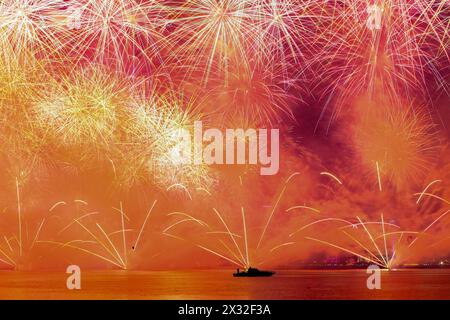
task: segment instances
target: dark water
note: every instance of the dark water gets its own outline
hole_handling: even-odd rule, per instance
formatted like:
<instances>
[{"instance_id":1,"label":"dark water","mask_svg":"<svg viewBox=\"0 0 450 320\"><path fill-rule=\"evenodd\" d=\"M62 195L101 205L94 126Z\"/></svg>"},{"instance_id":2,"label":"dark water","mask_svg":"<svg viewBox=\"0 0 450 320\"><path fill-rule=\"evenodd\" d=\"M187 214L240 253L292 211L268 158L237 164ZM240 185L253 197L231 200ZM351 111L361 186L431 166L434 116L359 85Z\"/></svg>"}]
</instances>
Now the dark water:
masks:
<instances>
[{"instance_id":1,"label":"dark water","mask_svg":"<svg viewBox=\"0 0 450 320\"><path fill-rule=\"evenodd\" d=\"M310 271L302 270L278 271L276 275L270 278L232 278L232 270L222 271L170 271L148 272L122 271L92 272L82 272L82 290L71 291L66 288L67 275L64 271L47 273L0 271L0 299L450 299L450 269L428 270L411 270L383 271L381 277L381 290L369 290L366 285L367 275L365 270Z\"/></svg>"}]
</instances>

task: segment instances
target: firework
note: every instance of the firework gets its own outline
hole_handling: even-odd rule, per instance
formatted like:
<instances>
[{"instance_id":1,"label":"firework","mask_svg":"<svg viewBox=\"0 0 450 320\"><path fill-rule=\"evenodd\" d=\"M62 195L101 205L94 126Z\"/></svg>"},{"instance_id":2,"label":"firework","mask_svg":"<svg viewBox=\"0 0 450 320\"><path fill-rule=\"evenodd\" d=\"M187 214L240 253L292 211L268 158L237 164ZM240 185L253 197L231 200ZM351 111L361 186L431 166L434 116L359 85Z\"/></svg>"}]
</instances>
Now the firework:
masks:
<instances>
[{"instance_id":1,"label":"firework","mask_svg":"<svg viewBox=\"0 0 450 320\"><path fill-rule=\"evenodd\" d=\"M52 91L43 93L35 104L36 121L40 122L43 126L48 126L53 133L59 137L61 143L71 146L89 145L99 147L113 144L119 116L120 109L126 102L126 86L113 75L98 68L84 69L74 76L64 77L61 82L54 82Z\"/></svg>"},{"instance_id":2,"label":"firework","mask_svg":"<svg viewBox=\"0 0 450 320\"><path fill-rule=\"evenodd\" d=\"M235 265L246 267L307 257L313 242L333 248L388 269L426 257L427 251L448 251L448 147L438 147L446 138L448 88L449 4L446 0L427 1L391 0L370 2L359 0L327 1L317 0L109 0L6 0L0 2L0 248L0 265L10 268L34 267L36 262L49 258L57 245L59 254L78 252L110 267L125 269L142 265L137 256L149 256L152 232L179 240ZM261 178L251 165L221 167L192 163L192 144L184 143L185 133L193 133L195 121L203 121L205 128L280 128L284 155L281 169L301 173L302 182L295 184L298 175ZM319 124L328 117L327 135L322 137ZM310 122L318 120L317 125L312 136ZM155 217L155 211L167 213L162 217Z\"/></svg>"},{"instance_id":3,"label":"firework","mask_svg":"<svg viewBox=\"0 0 450 320\"><path fill-rule=\"evenodd\" d=\"M179 97L175 94L158 95L154 92L147 97L141 95L134 98L128 107L128 115L125 127L126 140L123 147L128 169L123 172L128 179L137 180L146 177L165 188L173 184L179 183L197 187L208 187L213 180L205 164L193 164L190 158L192 150L182 141L185 130L192 132L194 121L199 119L199 115L196 111L196 101Z\"/></svg>"},{"instance_id":4,"label":"firework","mask_svg":"<svg viewBox=\"0 0 450 320\"><path fill-rule=\"evenodd\" d=\"M26 202L23 198L23 191L24 185L19 178L16 178L14 187L15 199L15 205L12 207L7 207L2 210L4 215L0 227L0 264L4 264L8 267L18 270L29 268L32 262L35 258L34 253L36 245L42 235L42 231L48 220L49 214L39 215L35 214L26 216L24 211L29 209Z\"/></svg>"},{"instance_id":5,"label":"firework","mask_svg":"<svg viewBox=\"0 0 450 320\"><path fill-rule=\"evenodd\" d=\"M251 41L255 41L250 46L249 55L256 54L256 60L266 66L271 64L267 64L268 57L282 62L283 72L284 76L288 79L288 74L294 70L298 72L299 65L306 63L309 58L310 50L314 45L317 31L316 25L320 12L320 5L315 5L312 1L270 0L260 0L255 2L251 9L253 22L257 33Z\"/></svg>"},{"instance_id":6,"label":"firework","mask_svg":"<svg viewBox=\"0 0 450 320\"><path fill-rule=\"evenodd\" d=\"M212 201L212 207L205 212L204 206L197 208L199 203L190 196L193 201L193 208L196 213L192 213L178 211L170 212L167 217L172 218L171 224L163 230L164 234L182 241L187 242L211 254L237 266L246 268L266 263L273 257L272 252L277 249L288 244L273 245L279 241L278 237L269 236L269 231L274 223L276 212L280 211L280 206L284 199L286 191L291 181L299 173L294 173L285 180L280 189L274 196L273 204L268 206L268 215L261 226L255 227L255 223L261 224L261 220L253 210L254 206L247 208L243 201L249 201L247 196L249 191L245 188L244 177L239 176L239 182L236 187L239 193L236 198L240 200L236 208L218 209L214 205L217 201L213 199L221 195L212 195L208 190L201 188L197 190L197 197ZM197 213L200 209L204 213Z\"/></svg>"},{"instance_id":7,"label":"firework","mask_svg":"<svg viewBox=\"0 0 450 320\"><path fill-rule=\"evenodd\" d=\"M203 109L206 113L220 116L222 123L229 124L240 120L257 125L273 124L280 121L283 117L290 118L294 117L291 108L292 103L301 100L295 97L292 90L297 86L294 84L287 85L283 76L282 67L277 68L275 62L272 69L268 69L261 66L255 66L250 69L243 70L241 65L230 65L228 69L233 71L226 78L226 86L221 81L223 78L213 81L211 80L208 89L208 93L204 98L202 102Z\"/></svg>"},{"instance_id":8,"label":"firework","mask_svg":"<svg viewBox=\"0 0 450 320\"><path fill-rule=\"evenodd\" d=\"M344 219L332 218L322 219L309 224L301 228L300 230L310 227L315 224L330 221L345 223L344 227L339 228L340 232L346 236L343 239L343 244L336 243L335 241L327 241L307 236L305 239L312 240L355 256L365 261L390 270L395 264L395 260L402 244L402 239L406 239L405 235L418 233L413 231L401 231L399 226L384 221L382 214L379 221L369 221L363 222L358 216L356 222L350 222Z\"/></svg>"},{"instance_id":9,"label":"firework","mask_svg":"<svg viewBox=\"0 0 450 320\"><path fill-rule=\"evenodd\" d=\"M362 115L355 125L353 135L357 152L361 163L377 183L381 192L384 180L400 188L414 181L419 181L427 171L437 151L437 138L432 120L420 110L414 111L414 107L393 106L386 102L381 102L377 105L362 101L360 108ZM362 106L365 102L368 106Z\"/></svg>"},{"instance_id":10,"label":"firework","mask_svg":"<svg viewBox=\"0 0 450 320\"><path fill-rule=\"evenodd\" d=\"M129 71L132 75L138 71L140 64L152 64L152 59L159 57L158 48L162 39L158 30L161 24L161 8L156 2L152 1L115 0L111 1L87 0L71 1L61 14L65 15L65 37L63 38L65 50L69 55L77 60L85 59L113 67L120 71Z\"/></svg>"},{"instance_id":11,"label":"firework","mask_svg":"<svg viewBox=\"0 0 450 320\"><path fill-rule=\"evenodd\" d=\"M417 97L426 97L426 100L432 100L434 95L429 91L430 81L434 81L439 93L448 93L448 86L445 82L445 66L449 58L446 48L449 41L445 11L449 10L447 1L407 1L403 0L375 1L376 9L380 14L381 22L379 28L371 29L367 26L367 21L371 19L367 12L367 1L350 0L337 2L329 2L324 8L333 18L320 36L323 50L317 62L323 67L318 75L325 85L324 96L335 96L337 106L330 120L335 120L336 115L354 97L368 92L370 96L382 91L388 96L399 94L408 100ZM322 117L330 103L328 99L322 113Z\"/></svg>"},{"instance_id":12,"label":"firework","mask_svg":"<svg viewBox=\"0 0 450 320\"><path fill-rule=\"evenodd\" d=\"M61 219L58 223L57 231L52 234L53 240L43 238L35 242L41 245L58 246L62 251L77 252L91 257L100 262L105 263L117 268L126 269L133 267L133 254L140 248L139 244L145 236L144 233L149 224L149 218L156 206L158 200L154 200L149 208L143 221L137 221L136 226L133 217L126 213L122 202L105 215L97 211L91 211L87 202L78 199L78 200L71 201L73 204L60 201L54 204L48 211L53 214L62 210L75 210L75 214L66 212L66 219ZM130 228L129 225L134 226L135 224L136 228Z\"/></svg>"},{"instance_id":13,"label":"firework","mask_svg":"<svg viewBox=\"0 0 450 320\"><path fill-rule=\"evenodd\" d=\"M202 65L202 73L203 82L207 83L212 72L215 69L228 74L228 64L237 62L245 66L249 65L246 54L246 37L252 37L251 14L250 10L252 2L248 1L236 1L196 0L174 5L169 4L171 16L168 20L176 26L173 33L174 43L184 43L175 52L177 60L181 59L183 64L190 65L195 69Z\"/></svg>"},{"instance_id":14,"label":"firework","mask_svg":"<svg viewBox=\"0 0 450 320\"><path fill-rule=\"evenodd\" d=\"M61 44L58 34L63 32L58 24L54 22L57 14L60 9L64 4L64 0L46 0L42 1L30 0L8 0L0 2L0 47L2 51L11 49L14 56L21 58L22 63L35 60L28 58L34 56L47 57L53 55L58 51Z\"/></svg>"}]
</instances>

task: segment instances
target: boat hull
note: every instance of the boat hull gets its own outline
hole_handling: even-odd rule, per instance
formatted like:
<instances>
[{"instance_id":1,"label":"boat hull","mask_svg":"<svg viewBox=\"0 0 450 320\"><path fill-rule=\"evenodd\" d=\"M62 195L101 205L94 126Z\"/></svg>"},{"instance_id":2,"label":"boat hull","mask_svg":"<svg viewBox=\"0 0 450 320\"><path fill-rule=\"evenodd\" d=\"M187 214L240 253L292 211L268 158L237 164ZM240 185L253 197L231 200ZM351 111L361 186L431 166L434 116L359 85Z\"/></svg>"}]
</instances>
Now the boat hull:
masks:
<instances>
[{"instance_id":1,"label":"boat hull","mask_svg":"<svg viewBox=\"0 0 450 320\"><path fill-rule=\"evenodd\" d=\"M256 273L241 272L237 273L233 273L233 277L269 277L276 273L275 272L269 271L260 271Z\"/></svg>"}]
</instances>

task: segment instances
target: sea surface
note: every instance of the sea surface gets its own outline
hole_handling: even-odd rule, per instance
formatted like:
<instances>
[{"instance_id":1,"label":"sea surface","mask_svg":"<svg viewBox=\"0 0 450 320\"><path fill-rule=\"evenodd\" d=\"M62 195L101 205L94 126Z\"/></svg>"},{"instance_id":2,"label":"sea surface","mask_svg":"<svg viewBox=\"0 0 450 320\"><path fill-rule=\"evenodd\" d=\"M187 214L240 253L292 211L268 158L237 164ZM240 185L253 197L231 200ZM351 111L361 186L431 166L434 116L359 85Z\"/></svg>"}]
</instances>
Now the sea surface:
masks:
<instances>
[{"instance_id":1,"label":"sea surface","mask_svg":"<svg viewBox=\"0 0 450 320\"><path fill-rule=\"evenodd\" d=\"M64 270L60 272L34 272L0 271L0 299L183 299L302 299L450 299L450 269L410 269L402 270L383 271L381 275L381 290L369 290L366 283L369 275L363 270L280 270L271 278L232 278L233 270L157 271L146 272L128 271L81 271L81 290L68 290L66 286L67 275Z\"/></svg>"}]
</instances>

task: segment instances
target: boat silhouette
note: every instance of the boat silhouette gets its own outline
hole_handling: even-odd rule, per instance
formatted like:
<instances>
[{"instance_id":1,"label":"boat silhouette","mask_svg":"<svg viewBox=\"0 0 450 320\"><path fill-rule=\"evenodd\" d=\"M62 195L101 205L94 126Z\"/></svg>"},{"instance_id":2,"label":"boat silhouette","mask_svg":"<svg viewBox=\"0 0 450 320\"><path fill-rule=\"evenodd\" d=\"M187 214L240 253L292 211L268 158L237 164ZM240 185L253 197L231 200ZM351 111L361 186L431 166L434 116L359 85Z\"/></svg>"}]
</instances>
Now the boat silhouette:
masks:
<instances>
[{"instance_id":1,"label":"boat silhouette","mask_svg":"<svg viewBox=\"0 0 450 320\"><path fill-rule=\"evenodd\" d=\"M233 273L233 276L236 277L269 277L276 273L272 271L261 271L256 268L249 267L248 269L244 269L243 271L240 271L238 268L236 273Z\"/></svg>"}]
</instances>

